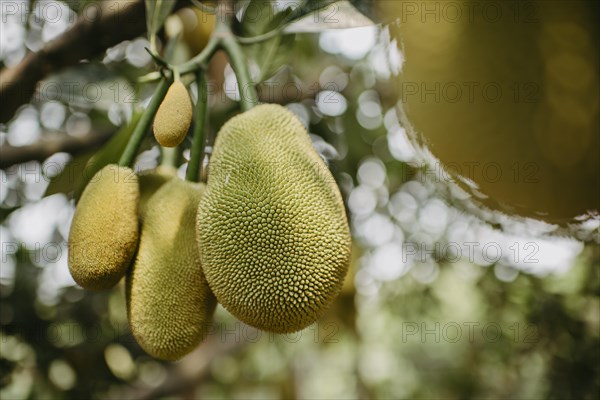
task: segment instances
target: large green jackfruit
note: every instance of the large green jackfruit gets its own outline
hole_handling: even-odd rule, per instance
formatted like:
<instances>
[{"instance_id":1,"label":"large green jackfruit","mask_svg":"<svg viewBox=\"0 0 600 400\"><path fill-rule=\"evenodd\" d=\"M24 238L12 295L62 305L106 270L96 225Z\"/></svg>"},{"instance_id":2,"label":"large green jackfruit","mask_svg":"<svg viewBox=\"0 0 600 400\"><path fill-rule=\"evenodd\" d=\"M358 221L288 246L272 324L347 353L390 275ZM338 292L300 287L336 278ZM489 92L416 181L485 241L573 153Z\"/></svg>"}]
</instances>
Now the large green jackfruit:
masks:
<instances>
[{"instance_id":1,"label":"large green jackfruit","mask_svg":"<svg viewBox=\"0 0 600 400\"><path fill-rule=\"evenodd\" d=\"M154 134L157 141L160 145L167 147L174 147L180 144L185 138L192 122L192 103L188 92L184 84L180 81L176 81L170 87L155 116L153 127Z\"/></svg>"},{"instance_id":2,"label":"large green jackfruit","mask_svg":"<svg viewBox=\"0 0 600 400\"><path fill-rule=\"evenodd\" d=\"M199 201L204 191L204 185L185 181L175 178L162 186L150 199L144 211L139 248L134 263L127 276L127 303L129 323L134 336L143 349L154 357L167 360L176 360L193 350L207 334L216 304L216 300L210 291L202 271L199 252L196 243L195 220Z\"/></svg>"},{"instance_id":3,"label":"large green jackfruit","mask_svg":"<svg viewBox=\"0 0 600 400\"><path fill-rule=\"evenodd\" d=\"M172 179L177 176L177 168L162 165L149 172L141 173L138 175L140 190L140 195L138 213L141 221L142 215L145 211L147 203L154 193L163 185Z\"/></svg>"},{"instance_id":4,"label":"large green jackfruit","mask_svg":"<svg viewBox=\"0 0 600 400\"><path fill-rule=\"evenodd\" d=\"M351 252L351 240L345 211L340 193L332 176L321 158L315 151L305 128L295 115L279 105L261 105L228 121L219 132L210 163L206 193L200 203L198 218L198 238L205 275L219 302L236 317L248 324L263 330L284 333L299 330L316 321L340 291L346 274Z\"/></svg>"},{"instance_id":5,"label":"large green jackfruit","mask_svg":"<svg viewBox=\"0 0 600 400\"><path fill-rule=\"evenodd\" d=\"M113 165L108 165L95 174L85 189L76 208L70 230L68 244L68 262L71 275L80 286L92 290L101 290L113 287L125 273L135 252L138 240L138 212L139 190L138 178L130 168Z\"/></svg>"}]
</instances>

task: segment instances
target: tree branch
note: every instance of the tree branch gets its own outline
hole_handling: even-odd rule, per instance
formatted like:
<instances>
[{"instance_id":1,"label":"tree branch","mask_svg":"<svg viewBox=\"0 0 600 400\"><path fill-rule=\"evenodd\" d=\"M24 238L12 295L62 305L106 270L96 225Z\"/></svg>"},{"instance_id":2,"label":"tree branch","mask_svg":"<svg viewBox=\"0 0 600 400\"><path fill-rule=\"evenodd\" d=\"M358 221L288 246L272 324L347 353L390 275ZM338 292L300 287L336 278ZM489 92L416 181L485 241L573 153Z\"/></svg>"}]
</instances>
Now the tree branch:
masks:
<instances>
[{"instance_id":1,"label":"tree branch","mask_svg":"<svg viewBox=\"0 0 600 400\"><path fill-rule=\"evenodd\" d=\"M66 67L74 65L84 59L88 59L101 55L107 49L123 41L137 37L146 31L145 12L145 5L143 0L105 0L97 6L89 6L70 29L54 40L46 44L40 51L27 54L20 64L12 68L0 71L0 96L2 103L0 110L0 122L7 122L14 114L20 106L28 102L34 93L37 83L45 77ZM188 4L188 0L179 0L176 9Z\"/></svg>"},{"instance_id":2,"label":"tree branch","mask_svg":"<svg viewBox=\"0 0 600 400\"><path fill-rule=\"evenodd\" d=\"M15 147L4 144L0 146L0 169L5 169L13 165L31 161L37 161L42 162L52 155L58 152L65 152L75 156L95 149L107 142L116 130L116 128L106 128L101 130L93 131L82 137L71 137L64 134L50 134L44 133L41 139L34 144L21 147Z\"/></svg>"}]
</instances>

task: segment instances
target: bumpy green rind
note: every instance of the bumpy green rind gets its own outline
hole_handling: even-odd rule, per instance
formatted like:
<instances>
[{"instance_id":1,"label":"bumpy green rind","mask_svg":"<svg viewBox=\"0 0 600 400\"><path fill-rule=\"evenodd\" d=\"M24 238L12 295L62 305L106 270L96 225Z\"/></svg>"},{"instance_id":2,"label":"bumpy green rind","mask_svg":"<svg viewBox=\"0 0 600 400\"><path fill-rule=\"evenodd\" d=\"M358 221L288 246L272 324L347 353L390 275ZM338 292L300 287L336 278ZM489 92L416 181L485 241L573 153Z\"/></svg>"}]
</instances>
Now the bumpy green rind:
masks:
<instances>
[{"instance_id":1,"label":"bumpy green rind","mask_svg":"<svg viewBox=\"0 0 600 400\"><path fill-rule=\"evenodd\" d=\"M111 288L123 277L135 252L138 240L138 212L139 190L137 175L129 168L112 165L108 165L96 173L85 189L76 208L70 230L68 244L68 258L69 270L75 282L84 288L92 290L102 290Z\"/></svg>"},{"instance_id":2,"label":"bumpy green rind","mask_svg":"<svg viewBox=\"0 0 600 400\"><path fill-rule=\"evenodd\" d=\"M219 132L210 163L207 190L200 203L197 225L199 246L206 278L218 301L230 312L245 323L264 330L281 333L293 332L308 326L320 317L340 291L349 264L351 249L350 233L341 195L333 178L323 161L315 151L305 128L295 115L279 105L261 105L228 121Z\"/></svg>"},{"instance_id":3,"label":"bumpy green rind","mask_svg":"<svg viewBox=\"0 0 600 400\"><path fill-rule=\"evenodd\" d=\"M140 194L138 214L141 221L145 212L147 203L154 193L163 185L178 175L176 168L168 166L159 166L152 171L138 174L140 190Z\"/></svg>"},{"instance_id":4,"label":"bumpy green rind","mask_svg":"<svg viewBox=\"0 0 600 400\"><path fill-rule=\"evenodd\" d=\"M204 185L184 181L174 178L159 189L148 201L144 214L139 247L133 266L127 274L126 289L128 315L130 327L134 337L145 351L154 357L166 360L177 360L190 352L201 342L208 332L216 304L216 300L210 291L201 268L200 255L196 244L195 221L199 201L204 191Z\"/></svg>"}]
</instances>

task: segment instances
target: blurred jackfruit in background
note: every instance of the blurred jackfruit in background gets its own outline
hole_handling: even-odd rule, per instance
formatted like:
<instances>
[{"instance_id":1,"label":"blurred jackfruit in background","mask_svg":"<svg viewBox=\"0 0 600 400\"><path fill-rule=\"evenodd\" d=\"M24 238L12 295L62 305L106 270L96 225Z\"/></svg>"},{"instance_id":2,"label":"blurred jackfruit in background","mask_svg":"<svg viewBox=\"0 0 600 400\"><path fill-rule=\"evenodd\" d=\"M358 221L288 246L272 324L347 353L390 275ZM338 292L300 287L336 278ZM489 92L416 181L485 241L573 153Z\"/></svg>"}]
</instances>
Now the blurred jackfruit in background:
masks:
<instances>
[{"instance_id":1,"label":"blurred jackfruit in background","mask_svg":"<svg viewBox=\"0 0 600 400\"><path fill-rule=\"evenodd\" d=\"M443 2L383 1L380 6L388 12L398 16L398 25L391 28L393 35L401 42L405 61L398 82L401 107L414 132L451 173L465 177L475 183L478 190L489 197L482 202L496 209L564 224L585 213L600 209L600 80L600 28L597 23L600 17L600 8L596 2L583 1L478 2L470 4Z\"/></svg>"},{"instance_id":2,"label":"blurred jackfruit in background","mask_svg":"<svg viewBox=\"0 0 600 400\"><path fill-rule=\"evenodd\" d=\"M210 36L214 29L216 24L216 16L213 12L212 14L194 7L184 8L175 14L180 19L182 26L182 37L184 41L189 47L191 52L194 54L201 52L209 41Z\"/></svg>"},{"instance_id":3,"label":"blurred jackfruit in background","mask_svg":"<svg viewBox=\"0 0 600 400\"><path fill-rule=\"evenodd\" d=\"M285 104L306 126L314 145L338 182L350 219L353 253L341 294L318 322L295 334L271 334L246 326L218 305L206 341L176 364L151 358L135 341L127 324L124 284L102 293L89 293L76 286L68 273L66 241L74 207L64 188L44 197L54 166L66 164L73 177L84 173L89 154L71 157L63 152L41 162L29 162L0 171L0 202L2 253L0 273L0 398L285 398L445 398L594 399L600 390L599 371L600 328L598 218L587 220L581 230L563 231L539 221L521 221L513 216L554 209L567 219L589 207L594 195L594 170L590 166L588 192L581 188L578 174L565 181L558 172L576 168L557 164L554 182L527 180L537 177L529 161L545 168L573 148L565 163L594 150L594 138L583 148L577 132L538 145L536 118L548 109L544 123L560 117L570 127L585 119L583 110L594 110L598 72L584 73L597 57L597 33L587 20L598 14L596 3L552 2L413 2L419 13L414 21L410 2L353 2L367 12L384 8L384 25L297 35L285 48L262 47L285 57L272 77L260 86L266 96L271 88L279 89L272 98ZM108 50L104 59L82 64L62 77L69 84L106 84L110 102L80 103L64 97L26 105L0 133L3 144L30 144L49 137L46 130L58 130L62 136L83 136L97 124L123 125L132 114L132 104L124 100L132 93L147 101L146 86L125 89L115 105L113 88L134 70L136 76L156 69L144 48L149 43L141 37ZM410 141L397 117L399 99L419 136L448 168L469 176L466 162L479 162L491 182L496 178L493 162L510 162L510 156L523 157L516 169L519 186L502 180L515 172L504 170L496 185L474 176L480 192L508 204L529 206L499 217L478 218L455 201L441 185L430 185ZM428 94L424 103L411 94L411 83L457 81L489 80L489 97L497 86L524 101L512 105L504 94L497 103L481 101L481 90L470 108L463 100L452 103L452 83L438 94L450 111ZM236 81L223 56L215 95L210 96L209 138L238 111ZM6 25L14 40L1 42L0 60L13 64L20 51L50 39L60 23L28 24L12 21ZM143 175L156 169L161 151L148 139L138 160L142 202L165 179ZM446 19L457 5L468 19L470 7L487 9L486 20L473 27L463 21L449 22L430 25L428 10L446 7ZM550 75L561 100L568 91L579 93L559 109L574 115L550 111ZM496 19L494 9L518 6L523 26ZM327 7L320 15L325 24L345 20L344 4ZM541 54L559 55L553 47L573 49L556 62L543 61ZM189 158L187 141L182 144L180 177ZM249 55L248 64L254 76L263 65ZM75 2L36 2L66 8ZM511 75L524 75L513 93ZM539 208L532 202L545 191L553 196L539 199ZM440 140L449 147L446 159ZM265 50L252 55L267 59Z\"/></svg>"}]
</instances>

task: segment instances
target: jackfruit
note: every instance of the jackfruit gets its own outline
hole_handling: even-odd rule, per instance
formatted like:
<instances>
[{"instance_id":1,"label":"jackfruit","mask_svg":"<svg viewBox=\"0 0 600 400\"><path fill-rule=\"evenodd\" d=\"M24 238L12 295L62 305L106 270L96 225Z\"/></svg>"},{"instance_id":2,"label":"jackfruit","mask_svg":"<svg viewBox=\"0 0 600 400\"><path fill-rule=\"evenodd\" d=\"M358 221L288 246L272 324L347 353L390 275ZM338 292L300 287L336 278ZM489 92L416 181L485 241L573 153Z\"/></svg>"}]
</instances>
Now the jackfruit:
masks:
<instances>
[{"instance_id":1,"label":"jackfruit","mask_svg":"<svg viewBox=\"0 0 600 400\"><path fill-rule=\"evenodd\" d=\"M96 173L85 189L76 208L70 230L68 244L68 261L70 273L75 281L84 288L92 290L101 290L113 287L125 273L135 252L138 240L138 214L139 186L136 174L130 168L109 164Z\"/></svg>"},{"instance_id":2,"label":"jackfruit","mask_svg":"<svg viewBox=\"0 0 600 400\"><path fill-rule=\"evenodd\" d=\"M170 87L155 116L153 127L154 134L156 139L159 144L165 147L175 147L181 143L185 138L192 122L192 103L188 92L182 81L175 81Z\"/></svg>"},{"instance_id":3,"label":"jackfruit","mask_svg":"<svg viewBox=\"0 0 600 400\"><path fill-rule=\"evenodd\" d=\"M181 22L183 30L181 38L189 47L193 54L198 54L205 48L215 27L217 18L215 13L208 13L196 7L185 7L176 13Z\"/></svg>"},{"instance_id":4,"label":"jackfruit","mask_svg":"<svg viewBox=\"0 0 600 400\"><path fill-rule=\"evenodd\" d=\"M142 348L150 355L165 360L176 360L188 353L201 342L208 332L216 303L203 274L200 262L200 255L196 243L195 220L199 201L204 191L204 184L187 182L175 178L162 186L150 199L144 213L139 248L133 266L128 273L126 283L128 318L132 333Z\"/></svg>"},{"instance_id":5,"label":"jackfruit","mask_svg":"<svg viewBox=\"0 0 600 400\"><path fill-rule=\"evenodd\" d=\"M200 203L197 223L199 245L204 271L209 284L219 303L240 320L259 329L280 333L295 332L315 322L332 302L341 289L348 267L351 251L350 233L341 195L326 165L313 148L306 130L302 124L291 112L278 105L260 105L228 121L219 132L209 167L207 190Z\"/></svg>"},{"instance_id":6,"label":"jackfruit","mask_svg":"<svg viewBox=\"0 0 600 400\"><path fill-rule=\"evenodd\" d=\"M145 212L147 203L154 193L164 184L177 176L177 170L173 167L161 165L150 172L138 174L140 190L138 213L140 220Z\"/></svg>"}]
</instances>

